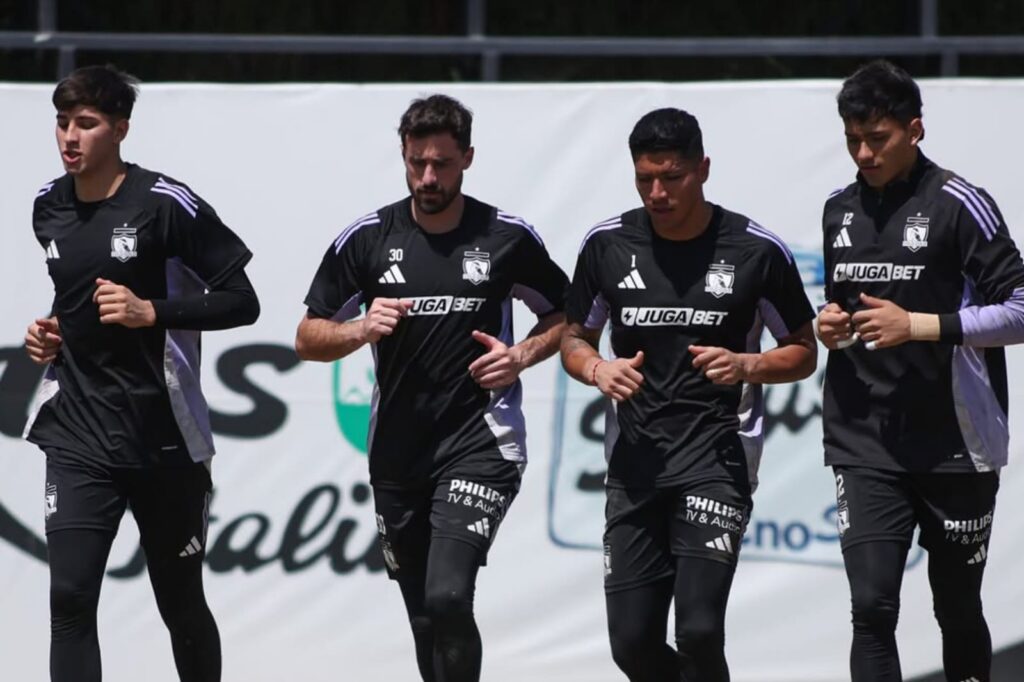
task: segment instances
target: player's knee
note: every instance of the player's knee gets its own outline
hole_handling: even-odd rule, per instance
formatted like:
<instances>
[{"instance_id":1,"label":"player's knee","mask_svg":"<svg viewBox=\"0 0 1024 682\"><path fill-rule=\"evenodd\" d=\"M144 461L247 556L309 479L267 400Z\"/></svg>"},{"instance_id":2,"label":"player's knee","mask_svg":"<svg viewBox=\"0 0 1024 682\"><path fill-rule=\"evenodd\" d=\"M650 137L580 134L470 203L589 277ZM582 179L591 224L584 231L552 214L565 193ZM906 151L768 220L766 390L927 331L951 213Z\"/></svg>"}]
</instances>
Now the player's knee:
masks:
<instances>
[{"instance_id":1,"label":"player's knee","mask_svg":"<svg viewBox=\"0 0 1024 682\"><path fill-rule=\"evenodd\" d=\"M943 631L970 631L978 628L984 621L982 605L980 595L970 594L942 595L936 593L934 596L933 609L936 620Z\"/></svg>"},{"instance_id":2,"label":"player's knee","mask_svg":"<svg viewBox=\"0 0 1024 682\"><path fill-rule=\"evenodd\" d=\"M424 601L425 610L430 621L436 625L454 622L472 618L473 608L472 596L465 591L456 587L446 585L428 589Z\"/></svg>"},{"instance_id":3,"label":"player's knee","mask_svg":"<svg viewBox=\"0 0 1024 682\"><path fill-rule=\"evenodd\" d=\"M899 614L899 601L898 596L894 596L870 589L855 590L852 595L852 619L854 630L868 631L878 633L890 633L895 632Z\"/></svg>"},{"instance_id":4,"label":"player's knee","mask_svg":"<svg viewBox=\"0 0 1024 682\"><path fill-rule=\"evenodd\" d=\"M635 622L618 622L609 630L609 637L613 661L626 675L632 678L637 676L646 666L651 665L657 660L660 650L665 648L664 635L663 630L660 635L650 628Z\"/></svg>"},{"instance_id":5,"label":"player's knee","mask_svg":"<svg viewBox=\"0 0 1024 682\"><path fill-rule=\"evenodd\" d=\"M154 589L158 610L165 625L171 633L188 633L207 626L213 619L200 583L189 581L185 585L162 581L154 581Z\"/></svg>"},{"instance_id":6,"label":"player's knee","mask_svg":"<svg viewBox=\"0 0 1024 682\"><path fill-rule=\"evenodd\" d=\"M74 628L83 623L88 623L94 620L99 598L99 585L83 584L70 580L62 580L56 578L51 582L50 595L51 622L54 632L69 628Z\"/></svg>"},{"instance_id":7,"label":"player's knee","mask_svg":"<svg viewBox=\"0 0 1024 682\"><path fill-rule=\"evenodd\" d=\"M411 616L409 619L410 624L414 637L429 636L432 632L432 624L430 618L425 615L419 615L415 616Z\"/></svg>"},{"instance_id":8,"label":"player's knee","mask_svg":"<svg viewBox=\"0 0 1024 682\"><path fill-rule=\"evenodd\" d=\"M724 649L724 624L714 617L692 617L682 619L677 623L676 632L676 638L677 650L682 654L702 654Z\"/></svg>"}]
</instances>

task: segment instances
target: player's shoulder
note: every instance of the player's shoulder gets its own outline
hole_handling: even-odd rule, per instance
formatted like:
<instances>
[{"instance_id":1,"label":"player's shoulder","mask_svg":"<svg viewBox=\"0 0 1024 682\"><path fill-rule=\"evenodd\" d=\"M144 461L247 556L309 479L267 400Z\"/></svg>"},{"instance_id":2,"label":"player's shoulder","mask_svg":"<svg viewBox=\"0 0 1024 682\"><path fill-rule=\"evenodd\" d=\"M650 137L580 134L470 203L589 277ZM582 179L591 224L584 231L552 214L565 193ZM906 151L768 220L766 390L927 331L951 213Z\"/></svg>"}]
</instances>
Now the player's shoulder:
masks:
<instances>
[{"instance_id":1,"label":"player's shoulder","mask_svg":"<svg viewBox=\"0 0 1024 682\"><path fill-rule=\"evenodd\" d=\"M508 212L496 207L490 207L486 204L479 203L491 209L495 226L500 230L508 232L513 238L524 239L529 239L544 247L544 242L541 236L534 226L526 219L513 213Z\"/></svg>"},{"instance_id":2,"label":"player's shoulder","mask_svg":"<svg viewBox=\"0 0 1024 682\"><path fill-rule=\"evenodd\" d=\"M722 232L733 235L749 249L755 253L771 258L782 258L791 265L794 261L793 253L783 238L775 232L748 216L721 208L722 214Z\"/></svg>"},{"instance_id":3,"label":"player's shoulder","mask_svg":"<svg viewBox=\"0 0 1024 682\"><path fill-rule=\"evenodd\" d=\"M336 254L340 254L346 246L354 246L379 237L385 224L392 225L396 217L396 211L400 202L366 212L353 220L340 230L333 242L333 248Z\"/></svg>"},{"instance_id":4,"label":"player's shoulder","mask_svg":"<svg viewBox=\"0 0 1024 682\"><path fill-rule=\"evenodd\" d=\"M834 189L830 191L825 200L824 209L825 213L832 211L843 209L851 203L856 201L859 193L859 184L855 181L845 186Z\"/></svg>"},{"instance_id":5,"label":"player's shoulder","mask_svg":"<svg viewBox=\"0 0 1024 682\"><path fill-rule=\"evenodd\" d=\"M48 207L64 204L73 201L74 186L72 176L65 174L42 185L36 192L34 203L34 209L37 210Z\"/></svg>"},{"instance_id":6,"label":"player's shoulder","mask_svg":"<svg viewBox=\"0 0 1024 682\"><path fill-rule=\"evenodd\" d=\"M938 200L943 200L981 209L986 207L993 208L995 203L988 191L982 187L973 183L955 171L937 167L930 187Z\"/></svg>"},{"instance_id":7,"label":"player's shoulder","mask_svg":"<svg viewBox=\"0 0 1024 682\"><path fill-rule=\"evenodd\" d=\"M642 209L636 209L612 216L601 221L590 227L581 241L579 252L582 253L585 248L602 248L622 238L630 232L636 229L640 222Z\"/></svg>"},{"instance_id":8,"label":"player's shoulder","mask_svg":"<svg viewBox=\"0 0 1024 682\"><path fill-rule=\"evenodd\" d=\"M157 210L172 213L183 212L194 219L200 211L207 205L190 186L168 174L134 165L129 165L129 175L131 198Z\"/></svg>"},{"instance_id":9,"label":"player's shoulder","mask_svg":"<svg viewBox=\"0 0 1024 682\"><path fill-rule=\"evenodd\" d=\"M983 188L972 183L954 171L939 168L934 181L933 204L937 209L946 209L945 215L950 216L952 220L957 220L956 216L967 217L967 221L973 220L989 240L993 239L1003 221L996 203L989 193Z\"/></svg>"}]
</instances>

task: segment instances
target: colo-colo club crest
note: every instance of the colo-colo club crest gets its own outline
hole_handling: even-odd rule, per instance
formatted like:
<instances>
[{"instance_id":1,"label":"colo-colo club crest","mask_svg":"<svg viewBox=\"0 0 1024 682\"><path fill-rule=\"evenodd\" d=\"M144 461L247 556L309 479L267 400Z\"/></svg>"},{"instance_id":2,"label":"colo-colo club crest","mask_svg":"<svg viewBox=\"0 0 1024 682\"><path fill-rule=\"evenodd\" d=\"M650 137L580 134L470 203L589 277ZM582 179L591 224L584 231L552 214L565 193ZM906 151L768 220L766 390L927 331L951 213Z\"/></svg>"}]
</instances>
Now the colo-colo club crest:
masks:
<instances>
[{"instance_id":1,"label":"colo-colo club crest","mask_svg":"<svg viewBox=\"0 0 1024 682\"><path fill-rule=\"evenodd\" d=\"M904 230L904 238L901 246L908 248L911 252L915 252L920 249L928 246L929 217L921 217L919 213L917 216L908 217Z\"/></svg>"},{"instance_id":2,"label":"colo-colo club crest","mask_svg":"<svg viewBox=\"0 0 1024 682\"><path fill-rule=\"evenodd\" d=\"M113 234L111 240L111 257L115 258L124 263L138 255L137 250L137 241L136 228L129 228L126 223L122 228L113 228Z\"/></svg>"},{"instance_id":3,"label":"colo-colo club crest","mask_svg":"<svg viewBox=\"0 0 1024 682\"><path fill-rule=\"evenodd\" d=\"M711 264L705 278L706 284L705 291L711 294L717 298L720 298L727 294L733 293L733 286L735 277L734 270L734 266L722 263L718 264Z\"/></svg>"},{"instance_id":4,"label":"colo-colo club crest","mask_svg":"<svg viewBox=\"0 0 1024 682\"><path fill-rule=\"evenodd\" d=\"M462 264L463 272L462 278L476 285L488 280L491 267L490 256L489 252L473 251L465 251Z\"/></svg>"}]
</instances>

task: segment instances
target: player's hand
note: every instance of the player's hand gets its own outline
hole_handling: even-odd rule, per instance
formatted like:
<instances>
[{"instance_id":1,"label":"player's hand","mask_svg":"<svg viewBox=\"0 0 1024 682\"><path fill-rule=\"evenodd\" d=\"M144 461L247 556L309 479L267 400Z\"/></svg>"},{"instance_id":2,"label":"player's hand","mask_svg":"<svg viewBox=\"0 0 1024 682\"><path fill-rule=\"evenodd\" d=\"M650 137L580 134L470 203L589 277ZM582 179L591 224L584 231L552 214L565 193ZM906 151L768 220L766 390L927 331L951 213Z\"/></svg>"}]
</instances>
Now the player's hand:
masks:
<instances>
[{"instance_id":1,"label":"player's hand","mask_svg":"<svg viewBox=\"0 0 1024 682\"><path fill-rule=\"evenodd\" d=\"M888 300L875 298L861 292L860 300L867 307L854 313L851 319L854 327L868 350L893 347L911 340L911 325L909 313L898 305Z\"/></svg>"},{"instance_id":2,"label":"player's hand","mask_svg":"<svg viewBox=\"0 0 1024 682\"><path fill-rule=\"evenodd\" d=\"M819 313L817 319L817 333L820 340L827 348L834 350L846 347L858 339L853 328L850 315L834 302L829 302Z\"/></svg>"},{"instance_id":3,"label":"player's hand","mask_svg":"<svg viewBox=\"0 0 1024 682\"><path fill-rule=\"evenodd\" d=\"M97 288L94 293L92 299L98 306L100 320L101 324L118 324L128 328L152 327L156 321L155 311L151 302L147 300L139 299L129 288L102 278L96 278Z\"/></svg>"},{"instance_id":4,"label":"player's hand","mask_svg":"<svg viewBox=\"0 0 1024 682\"><path fill-rule=\"evenodd\" d=\"M56 317L36 319L28 328L25 340L25 346L28 355L33 362L40 365L46 365L55 359L59 353L62 343L58 321Z\"/></svg>"},{"instance_id":5,"label":"player's hand","mask_svg":"<svg viewBox=\"0 0 1024 682\"><path fill-rule=\"evenodd\" d=\"M633 358L624 358L608 361L600 361L594 372L594 377L596 385L603 394L617 401L624 401L633 397L639 390L644 380L643 376L639 370L644 361L644 351L638 351Z\"/></svg>"},{"instance_id":6,"label":"player's hand","mask_svg":"<svg viewBox=\"0 0 1024 682\"><path fill-rule=\"evenodd\" d=\"M375 298L362 321L362 332L366 341L370 343L377 343L382 337L391 335L400 320L407 315L412 306L412 301L386 298Z\"/></svg>"},{"instance_id":7,"label":"player's hand","mask_svg":"<svg viewBox=\"0 0 1024 682\"><path fill-rule=\"evenodd\" d=\"M750 374L753 356L749 354L738 354L721 347L711 347L692 345L687 348L693 356L692 365L700 370L712 383L722 385L732 385L746 380Z\"/></svg>"},{"instance_id":8,"label":"player's hand","mask_svg":"<svg viewBox=\"0 0 1024 682\"><path fill-rule=\"evenodd\" d=\"M473 338L484 346L486 353L471 363L468 368L470 375L482 388L490 390L503 387L514 383L524 368L519 350L514 346L510 347L495 337L475 330L471 333Z\"/></svg>"}]
</instances>

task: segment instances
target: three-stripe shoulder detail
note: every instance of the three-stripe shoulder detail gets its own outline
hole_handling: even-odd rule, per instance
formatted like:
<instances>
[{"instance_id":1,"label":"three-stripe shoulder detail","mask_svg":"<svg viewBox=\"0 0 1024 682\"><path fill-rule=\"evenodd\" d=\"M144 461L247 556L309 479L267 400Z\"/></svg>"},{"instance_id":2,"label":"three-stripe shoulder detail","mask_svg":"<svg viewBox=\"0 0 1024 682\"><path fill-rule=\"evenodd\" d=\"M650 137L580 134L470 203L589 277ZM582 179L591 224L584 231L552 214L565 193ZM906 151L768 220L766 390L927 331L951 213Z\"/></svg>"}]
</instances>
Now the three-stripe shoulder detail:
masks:
<instances>
[{"instance_id":1,"label":"three-stripe shoulder detail","mask_svg":"<svg viewBox=\"0 0 1024 682\"><path fill-rule=\"evenodd\" d=\"M335 253L338 254L346 243L356 231L364 227L375 225L379 225L381 221L377 212L372 212L361 217L343 229L334 242Z\"/></svg>"},{"instance_id":2,"label":"three-stripe shoulder detail","mask_svg":"<svg viewBox=\"0 0 1024 682\"><path fill-rule=\"evenodd\" d=\"M992 240L996 235L999 226L1001 222L991 201L984 196L978 189L961 178L954 176L944 184L941 190L954 196L964 205L974 218L988 241Z\"/></svg>"},{"instance_id":3,"label":"three-stripe shoulder detail","mask_svg":"<svg viewBox=\"0 0 1024 682\"><path fill-rule=\"evenodd\" d=\"M496 214L496 218L500 221L509 224L516 225L523 228L542 246L544 246L543 240L534 227L523 218L510 214L499 209Z\"/></svg>"},{"instance_id":4,"label":"three-stripe shoulder detail","mask_svg":"<svg viewBox=\"0 0 1024 682\"><path fill-rule=\"evenodd\" d=\"M152 192L169 196L171 197L180 205L195 219L198 211L198 199L188 188L183 185L169 182L164 177L159 177L150 190Z\"/></svg>"},{"instance_id":5,"label":"three-stripe shoulder detail","mask_svg":"<svg viewBox=\"0 0 1024 682\"><path fill-rule=\"evenodd\" d=\"M768 230L754 221L749 221L746 229L748 233L752 234L760 238L773 242L784 254L788 263L792 264L794 260L793 254L785 243L782 238Z\"/></svg>"},{"instance_id":6,"label":"three-stripe shoulder detail","mask_svg":"<svg viewBox=\"0 0 1024 682\"><path fill-rule=\"evenodd\" d=\"M584 237L581 243L580 248L578 253L581 253L589 240L595 235L601 232L609 230L617 229L622 227L621 214L598 223L591 228Z\"/></svg>"},{"instance_id":7,"label":"three-stripe shoulder detail","mask_svg":"<svg viewBox=\"0 0 1024 682\"><path fill-rule=\"evenodd\" d=\"M36 198L42 197L43 196L50 192L55 185L57 181L51 181L43 186L37 191Z\"/></svg>"}]
</instances>

